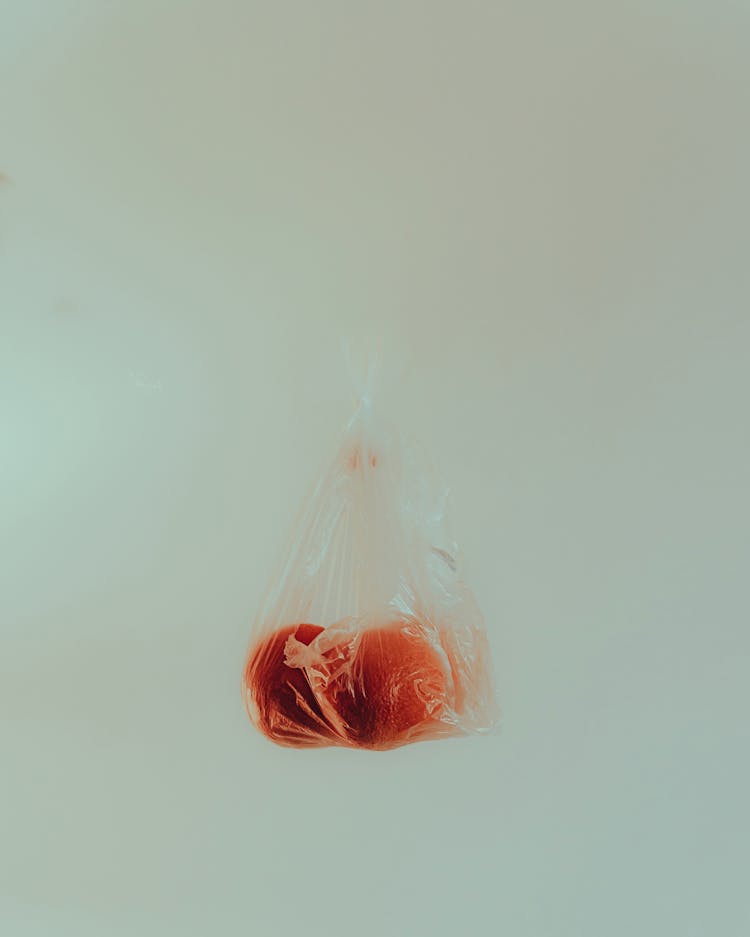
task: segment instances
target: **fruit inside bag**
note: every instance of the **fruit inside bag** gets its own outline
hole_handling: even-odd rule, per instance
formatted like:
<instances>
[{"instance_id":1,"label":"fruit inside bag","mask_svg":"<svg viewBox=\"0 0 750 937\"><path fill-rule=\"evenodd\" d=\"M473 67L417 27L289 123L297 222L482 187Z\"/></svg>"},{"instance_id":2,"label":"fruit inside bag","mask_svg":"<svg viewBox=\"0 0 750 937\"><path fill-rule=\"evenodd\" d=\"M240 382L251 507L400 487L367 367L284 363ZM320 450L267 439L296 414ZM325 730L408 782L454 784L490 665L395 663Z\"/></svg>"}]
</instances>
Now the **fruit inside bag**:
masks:
<instances>
[{"instance_id":1,"label":"fruit inside bag","mask_svg":"<svg viewBox=\"0 0 750 937\"><path fill-rule=\"evenodd\" d=\"M384 750L423 740L488 731L495 726L497 715L487 638L477 604L459 576L455 545L444 538L444 509L447 492L415 463L414 452L378 419L368 395L364 396L347 428L338 456L306 505L278 573L254 624L241 685L249 716L258 729L272 741L290 747L340 746Z\"/></svg>"}]
</instances>

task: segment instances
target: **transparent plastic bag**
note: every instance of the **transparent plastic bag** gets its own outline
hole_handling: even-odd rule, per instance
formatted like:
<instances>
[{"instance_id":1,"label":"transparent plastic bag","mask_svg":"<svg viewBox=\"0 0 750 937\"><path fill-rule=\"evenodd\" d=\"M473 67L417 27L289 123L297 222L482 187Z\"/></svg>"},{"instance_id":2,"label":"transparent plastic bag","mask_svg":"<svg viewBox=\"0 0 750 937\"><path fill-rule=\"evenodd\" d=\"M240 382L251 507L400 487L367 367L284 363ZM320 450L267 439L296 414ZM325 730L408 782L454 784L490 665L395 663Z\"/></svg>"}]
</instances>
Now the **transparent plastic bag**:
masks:
<instances>
[{"instance_id":1,"label":"transparent plastic bag","mask_svg":"<svg viewBox=\"0 0 750 937\"><path fill-rule=\"evenodd\" d=\"M395 431L382 423L366 389L347 427L338 454L306 504L254 624L243 673L242 688L247 711L255 726L272 741L290 747L340 746L384 750L418 741L488 731L496 725L497 713L488 643L477 602L460 577L456 546L447 539L443 525L447 490L418 463L413 447L406 447Z\"/></svg>"}]
</instances>

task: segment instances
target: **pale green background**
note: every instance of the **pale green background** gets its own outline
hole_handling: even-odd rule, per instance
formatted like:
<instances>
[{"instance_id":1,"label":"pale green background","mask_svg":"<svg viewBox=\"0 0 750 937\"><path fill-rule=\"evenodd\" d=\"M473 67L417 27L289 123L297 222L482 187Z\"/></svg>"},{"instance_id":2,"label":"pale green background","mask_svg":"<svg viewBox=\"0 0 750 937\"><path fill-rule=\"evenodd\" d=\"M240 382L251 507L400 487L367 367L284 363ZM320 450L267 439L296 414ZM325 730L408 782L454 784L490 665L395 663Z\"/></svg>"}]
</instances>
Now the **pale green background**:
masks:
<instances>
[{"instance_id":1,"label":"pale green background","mask_svg":"<svg viewBox=\"0 0 750 937\"><path fill-rule=\"evenodd\" d=\"M562 937L745 937L750 931L748 771L749 343L750 5L739 2L443 3L5 2L0 5L0 244L0 758L0 932L11 937L229 934ZM278 751L252 732L240 704L239 677L250 620L301 497L332 450L351 403L338 341L381 332L413 362L391 403L402 428L415 432L454 487L453 528L490 629L505 720L500 737L417 746L388 754Z\"/></svg>"}]
</instances>

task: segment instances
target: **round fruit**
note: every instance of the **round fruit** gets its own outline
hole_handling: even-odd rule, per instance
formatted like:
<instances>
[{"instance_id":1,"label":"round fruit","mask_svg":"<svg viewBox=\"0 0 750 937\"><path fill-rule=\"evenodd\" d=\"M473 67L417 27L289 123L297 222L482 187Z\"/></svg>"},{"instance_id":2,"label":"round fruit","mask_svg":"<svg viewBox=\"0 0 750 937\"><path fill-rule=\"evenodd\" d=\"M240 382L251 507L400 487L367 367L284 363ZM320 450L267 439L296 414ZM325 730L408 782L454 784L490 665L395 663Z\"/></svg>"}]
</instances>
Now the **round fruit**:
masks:
<instances>
[{"instance_id":1,"label":"round fruit","mask_svg":"<svg viewBox=\"0 0 750 937\"><path fill-rule=\"evenodd\" d=\"M337 712L350 743L358 747L388 749L430 734L440 728L440 721L445 709L452 701L452 684L451 671L442 649L436 647L423 628L414 622L396 621L383 627L365 629L359 636L350 663L324 691L327 702Z\"/></svg>"},{"instance_id":2,"label":"round fruit","mask_svg":"<svg viewBox=\"0 0 750 937\"><path fill-rule=\"evenodd\" d=\"M249 715L261 732L278 744L295 747L312 747L334 744L335 733L327 722L312 690L304 669L287 665L285 661L285 644L291 635L304 645L309 645L323 630L321 626L305 623L285 627L263 639L250 655L244 673L245 700Z\"/></svg>"}]
</instances>

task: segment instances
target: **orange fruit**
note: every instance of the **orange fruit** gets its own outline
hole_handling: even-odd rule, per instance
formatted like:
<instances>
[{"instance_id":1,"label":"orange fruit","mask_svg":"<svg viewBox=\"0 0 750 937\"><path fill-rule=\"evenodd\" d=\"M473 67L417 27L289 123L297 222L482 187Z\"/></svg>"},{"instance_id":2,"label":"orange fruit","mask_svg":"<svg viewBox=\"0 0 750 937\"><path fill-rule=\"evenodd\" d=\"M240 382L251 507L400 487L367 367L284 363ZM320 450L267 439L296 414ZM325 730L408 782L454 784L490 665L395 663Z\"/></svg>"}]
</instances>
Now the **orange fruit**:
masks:
<instances>
[{"instance_id":1,"label":"orange fruit","mask_svg":"<svg viewBox=\"0 0 750 937\"><path fill-rule=\"evenodd\" d=\"M343 670L325 691L327 700L341 719L348 739L353 746L382 750L396 747L429 735L440 727L440 720L452 698L452 681L449 667L440 650L433 645L425 631L414 622L395 621L383 627L365 630L361 633L349 668Z\"/></svg>"},{"instance_id":2,"label":"orange fruit","mask_svg":"<svg viewBox=\"0 0 750 937\"><path fill-rule=\"evenodd\" d=\"M292 635L303 644L309 645L324 628L317 625L303 623L285 627L263 639L255 648L248 659L243 677L246 705L251 718L261 732L277 744L295 747L312 747L333 744L335 734L326 720L311 688L304 669L287 665L285 661L285 646L288 638Z\"/></svg>"}]
</instances>

